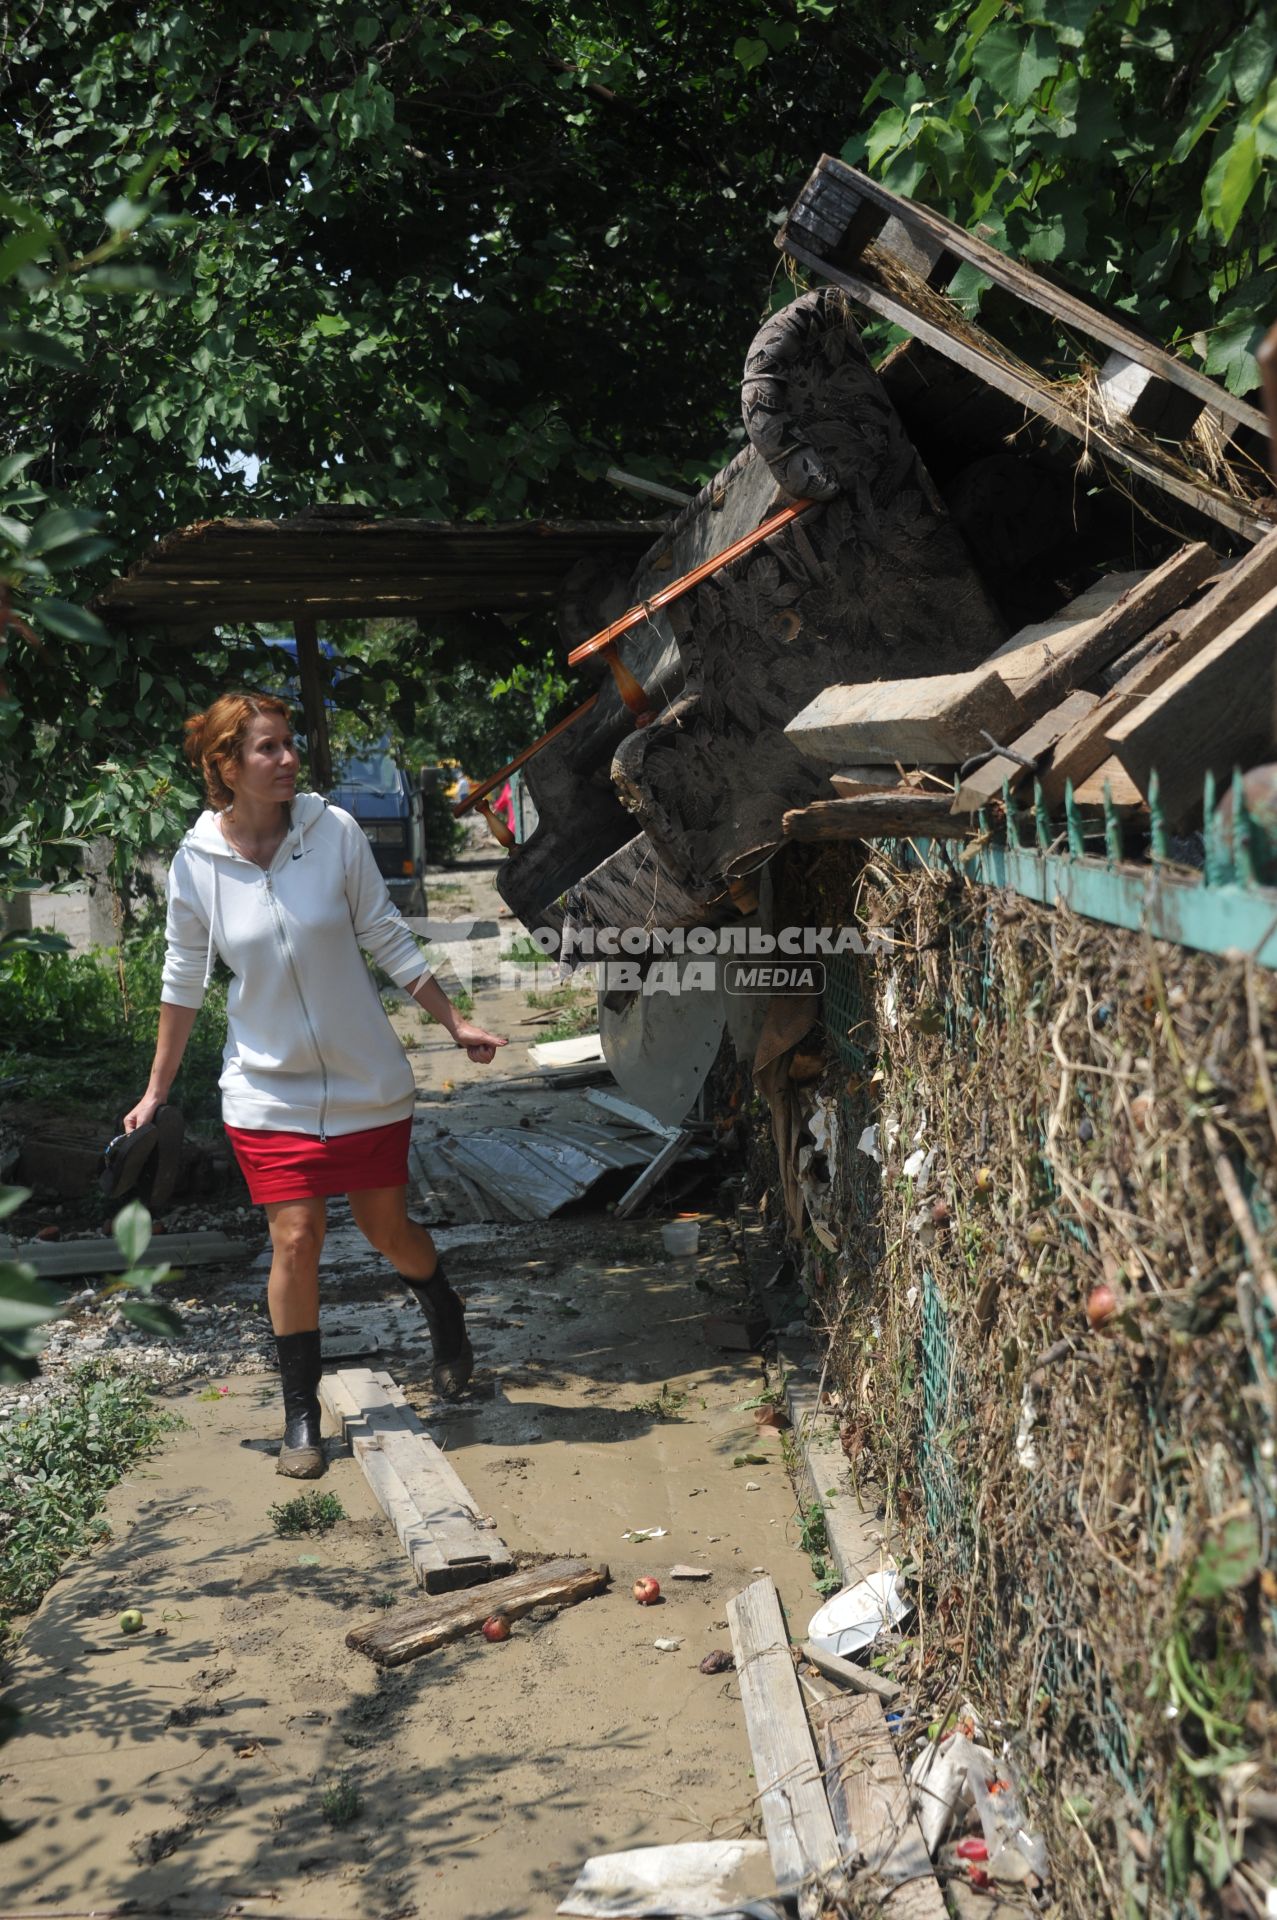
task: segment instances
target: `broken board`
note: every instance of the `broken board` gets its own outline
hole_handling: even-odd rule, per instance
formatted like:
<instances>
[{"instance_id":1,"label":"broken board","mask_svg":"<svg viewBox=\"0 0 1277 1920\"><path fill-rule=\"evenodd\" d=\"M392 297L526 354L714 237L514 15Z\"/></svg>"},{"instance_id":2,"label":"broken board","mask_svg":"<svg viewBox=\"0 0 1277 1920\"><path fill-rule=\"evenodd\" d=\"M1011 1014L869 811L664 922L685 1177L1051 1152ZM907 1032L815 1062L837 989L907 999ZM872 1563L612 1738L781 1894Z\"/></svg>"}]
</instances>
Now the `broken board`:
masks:
<instances>
[{"instance_id":1,"label":"broken board","mask_svg":"<svg viewBox=\"0 0 1277 1920\"><path fill-rule=\"evenodd\" d=\"M1277 591L1274 587L1108 731L1112 753L1141 794L1147 795L1150 774L1156 768L1162 807L1168 825L1175 826L1188 819L1202 802L1202 774L1209 768L1221 784L1229 778L1235 764L1246 764L1249 757L1262 758L1271 751L1275 655L1277 651Z\"/></svg>"},{"instance_id":2,"label":"broken board","mask_svg":"<svg viewBox=\"0 0 1277 1920\"><path fill-rule=\"evenodd\" d=\"M539 1607L570 1605L604 1592L610 1581L610 1569L601 1562L596 1568L581 1560L561 1558L496 1579L477 1593L429 1600L400 1608L346 1634L346 1645L384 1666L400 1665L482 1629L484 1622L498 1611L512 1621Z\"/></svg>"},{"instance_id":3,"label":"broken board","mask_svg":"<svg viewBox=\"0 0 1277 1920\"><path fill-rule=\"evenodd\" d=\"M841 1878L842 1856L804 1709L776 1588L769 1577L757 1580L728 1603L728 1619L765 1832L779 1889L785 1893L798 1888L799 1915L820 1911L819 1881L832 1891Z\"/></svg>"},{"instance_id":4,"label":"broken board","mask_svg":"<svg viewBox=\"0 0 1277 1920\"><path fill-rule=\"evenodd\" d=\"M322 1378L319 1395L363 1470L379 1506L391 1522L421 1586L431 1593L442 1593L488 1581L512 1567L512 1556L491 1522L483 1518L455 1468L432 1439L389 1375L359 1368L345 1368Z\"/></svg>"},{"instance_id":5,"label":"broken board","mask_svg":"<svg viewBox=\"0 0 1277 1920\"><path fill-rule=\"evenodd\" d=\"M833 1817L844 1848L864 1857L865 1870L882 1885L881 1911L895 1920L946 1920L947 1910L910 1800L910 1793L879 1699L863 1694L826 1705L824 1723L825 1782Z\"/></svg>"}]
</instances>

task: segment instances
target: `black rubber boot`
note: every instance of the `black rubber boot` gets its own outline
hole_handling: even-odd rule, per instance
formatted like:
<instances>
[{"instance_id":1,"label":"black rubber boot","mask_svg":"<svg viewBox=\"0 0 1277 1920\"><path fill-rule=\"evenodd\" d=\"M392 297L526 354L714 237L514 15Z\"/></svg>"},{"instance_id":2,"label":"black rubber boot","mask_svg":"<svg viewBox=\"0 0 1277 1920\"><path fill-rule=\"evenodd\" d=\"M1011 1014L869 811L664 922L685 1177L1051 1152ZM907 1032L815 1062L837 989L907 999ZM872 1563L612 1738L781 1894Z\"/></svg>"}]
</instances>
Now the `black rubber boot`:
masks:
<instances>
[{"instance_id":1,"label":"black rubber boot","mask_svg":"<svg viewBox=\"0 0 1277 1920\"><path fill-rule=\"evenodd\" d=\"M463 1392L473 1373L474 1355L465 1327L463 1303L447 1280L440 1261L429 1280L419 1281L405 1278L405 1282L427 1318L434 1354L432 1377L435 1390L442 1398L457 1399Z\"/></svg>"},{"instance_id":2,"label":"black rubber boot","mask_svg":"<svg viewBox=\"0 0 1277 1920\"><path fill-rule=\"evenodd\" d=\"M312 1479L324 1474L326 1464L321 1439L321 1411L317 1392L322 1372L321 1340L319 1330L275 1336L285 1409L285 1432L277 1464L277 1473L293 1478Z\"/></svg>"}]
</instances>

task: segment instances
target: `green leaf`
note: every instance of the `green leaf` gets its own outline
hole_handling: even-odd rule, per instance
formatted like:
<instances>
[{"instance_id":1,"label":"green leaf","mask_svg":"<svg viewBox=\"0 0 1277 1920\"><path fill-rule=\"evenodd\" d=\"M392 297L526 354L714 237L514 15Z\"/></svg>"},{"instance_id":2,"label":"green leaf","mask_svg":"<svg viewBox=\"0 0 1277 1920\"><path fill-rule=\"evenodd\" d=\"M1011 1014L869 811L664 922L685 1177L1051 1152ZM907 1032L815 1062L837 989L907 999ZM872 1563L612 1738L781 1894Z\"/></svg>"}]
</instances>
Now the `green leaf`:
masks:
<instances>
[{"instance_id":1,"label":"green leaf","mask_svg":"<svg viewBox=\"0 0 1277 1920\"><path fill-rule=\"evenodd\" d=\"M0 348L24 357L72 371L79 370L83 364L80 356L52 336L32 329L19 327L0 327Z\"/></svg>"},{"instance_id":2,"label":"green leaf","mask_svg":"<svg viewBox=\"0 0 1277 1920\"><path fill-rule=\"evenodd\" d=\"M314 323L314 330L320 335L326 337L337 336L350 330L350 323L344 316L325 314L317 317Z\"/></svg>"},{"instance_id":3,"label":"green leaf","mask_svg":"<svg viewBox=\"0 0 1277 1920\"><path fill-rule=\"evenodd\" d=\"M178 285L170 278L149 265L105 265L86 270L77 278L77 283L89 297L106 297L120 294L151 291L173 295L180 291Z\"/></svg>"},{"instance_id":4,"label":"green leaf","mask_svg":"<svg viewBox=\"0 0 1277 1920\"><path fill-rule=\"evenodd\" d=\"M958 75L965 76L970 69L976 48L986 32L1002 10L1005 0L981 0L967 20L958 67Z\"/></svg>"},{"instance_id":5,"label":"green leaf","mask_svg":"<svg viewBox=\"0 0 1277 1920\"><path fill-rule=\"evenodd\" d=\"M1261 1547L1258 1523L1254 1516L1247 1514L1226 1521L1217 1532L1208 1537L1199 1551L1188 1579L1187 1592L1190 1598L1204 1601L1218 1598L1248 1583L1258 1573L1261 1562Z\"/></svg>"},{"instance_id":6,"label":"green leaf","mask_svg":"<svg viewBox=\"0 0 1277 1920\"><path fill-rule=\"evenodd\" d=\"M0 246L0 282L11 279L19 267L47 253L49 244L46 234L39 231L26 230L14 235Z\"/></svg>"},{"instance_id":7,"label":"green leaf","mask_svg":"<svg viewBox=\"0 0 1277 1920\"><path fill-rule=\"evenodd\" d=\"M87 608L56 597L49 597L35 603L31 611L37 623L64 638L82 644L101 644L109 641L109 633L99 618ZM110 543L102 542L101 547L109 547Z\"/></svg>"},{"instance_id":8,"label":"green leaf","mask_svg":"<svg viewBox=\"0 0 1277 1920\"><path fill-rule=\"evenodd\" d=\"M1249 393L1261 383L1256 354L1265 330L1264 319L1254 312L1242 312L1223 321L1209 332L1204 371L1217 378L1222 378L1228 391L1239 396Z\"/></svg>"},{"instance_id":9,"label":"green leaf","mask_svg":"<svg viewBox=\"0 0 1277 1920\"><path fill-rule=\"evenodd\" d=\"M1240 102L1246 106L1266 87L1273 69L1274 55L1274 21L1265 13L1261 13L1237 37L1232 47L1230 66L1233 88Z\"/></svg>"},{"instance_id":10,"label":"green leaf","mask_svg":"<svg viewBox=\"0 0 1277 1920\"><path fill-rule=\"evenodd\" d=\"M107 224L117 233L132 233L147 222L151 212L150 204L127 196L122 196L111 202L106 209L104 217Z\"/></svg>"},{"instance_id":11,"label":"green leaf","mask_svg":"<svg viewBox=\"0 0 1277 1920\"><path fill-rule=\"evenodd\" d=\"M25 470L37 457L34 452L16 452L0 460L0 488L4 488L21 475Z\"/></svg>"},{"instance_id":12,"label":"green leaf","mask_svg":"<svg viewBox=\"0 0 1277 1920\"><path fill-rule=\"evenodd\" d=\"M5 1262L0 1264L0 1335L15 1334L46 1323L59 1315L62 1309L62 1296L47 1283L37 1278L33 1270L28 1266Z\"/></svg>"},{"instance_id":13,"label":"green leaf","mask_svg":"<svg viewBox=\"0 0 1277 1920\"><path fill-rule=\"evenodd\" d=\"M1007 22L989 28L976 48L972 65L1012 106L1024 106L1045 80L1054 76L1059 70L1058 50L1049 35L1039 27L1026 28Z\"/></svg>"},{"instance_id":14,"label":"green leaf","mask_svg":"<svg viewBox=\"0 0 1277 1920\"><path fill-rule=\"evenodd\" d=\"M1239 129L1228 147L1212 165L1203 189L1203 202L1212 224L1225 244L1230 240L1260 175L1261 162L1255 126L1247 126Z\"/></svg>"},{"instance_id":15,"label":"green leaf","mask_svg":"<svg viewBox=\"0 0 1277 1920\"><path fill-rule=\"evenodd\" d=\"M135 1265L146 1250L152 1237L150 1216L146 1208L139 1202L135 1201L124 1207L114 1220L112 1231L118 1247L131 1266Z\"/></svg>"},{"instance_id":16,"label":"green leaf","mask_svg":"<svg viewBox=\"0 0 1277 1920\"><path fill-rule=\"evenodd\" d=\"M34 525L27 551L36 554L46 554L76 542L95 532L100 516L83 510L68 508L50 508Z\"/></svg>"},{"instance_id":17,"label":"green leaf","mask_svg":"<svg viewBox=\"0 0 1277 1920\"><path fill-rule=\"evenodd\" d=\"M147 1333L161 1337L180 1337L184 1330L184 1324L178 1312L170 1306L151 1299L125 1301L120 1308L121 1316L132 1325Z\"/></svg>"},{"instance_id":18,"label":"green leaf","mask_svg":"<svg viewBox=\"0 0 1277 1920\"><path fill-rule=\"evenodd\" d=\"M0 1220L18 1209L30 1195L30 1190L19 1188L0 1187Z\"/></svg>"},{"instance_id":19,"label":"green leaf","mask_svg":"<svg viewBox=\"0 0 1277 1920\"><path fill-rule=\"evenodd\" d=\"M733 56L746 72L754 71L767 60L770 50L766 41L762 39L741 37L737 40L733 48Z\"/></svg>"}]
</instances>

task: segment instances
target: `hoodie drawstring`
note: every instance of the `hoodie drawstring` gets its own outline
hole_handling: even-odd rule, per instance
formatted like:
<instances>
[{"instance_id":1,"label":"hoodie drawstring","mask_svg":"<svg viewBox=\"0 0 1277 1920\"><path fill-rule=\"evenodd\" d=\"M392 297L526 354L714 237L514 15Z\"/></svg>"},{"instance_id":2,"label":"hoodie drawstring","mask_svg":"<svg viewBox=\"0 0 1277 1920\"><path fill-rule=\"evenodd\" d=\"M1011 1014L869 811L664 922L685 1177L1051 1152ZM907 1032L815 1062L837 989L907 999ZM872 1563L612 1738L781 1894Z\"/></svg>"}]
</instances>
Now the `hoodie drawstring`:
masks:
<instances>
[{"instance_id":1,"label":"hoodie drawstring","mask_svg":"<svg viewBox=\"0 0 1277 1920\"><path fill-rule=\"evenodd\" d=\"M218 871L218 862L216 858L210 858L210 866L212 870L212 898L209 927L204 984L206 991L211 983L215 961L215 938L219 904Z\"/></svg>"}]
</instances>

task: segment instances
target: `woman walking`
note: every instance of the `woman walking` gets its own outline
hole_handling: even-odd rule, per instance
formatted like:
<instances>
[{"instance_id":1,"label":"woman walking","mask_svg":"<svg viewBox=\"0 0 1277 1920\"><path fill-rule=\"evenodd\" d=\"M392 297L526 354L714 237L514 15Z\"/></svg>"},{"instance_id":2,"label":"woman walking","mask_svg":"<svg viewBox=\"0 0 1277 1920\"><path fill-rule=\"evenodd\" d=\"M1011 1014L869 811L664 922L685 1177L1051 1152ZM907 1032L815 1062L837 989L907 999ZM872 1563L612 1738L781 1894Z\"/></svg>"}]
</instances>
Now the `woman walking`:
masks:
<instances>
[{"instance_id":1,"label":"woman walking","mask_svg":"<svg viewBox=\"0 0 1277 1920\"><path fill-rule=\"evenodd\" d=\"M224 1124L255 1203L265 1207L272 1248L268 1299L283 1388L286 1427L277 1471L309 1479L324 1472L318 1393L321 1371L318 1274L328 1195L346 1192L357 1227L398 1272L423 1308L432 1338L436 1391L455 1398L469 1381L474 1364L461 1301L445 1278L429 1232L408 1217L406 1195L415 1080L362 957L364 951L481 1065L507 1041L462 1018L439 985L389 895L362 830L351 816L314 793L296 793L299 760L284 700L234 692L186 722L186 753L202 776L209 805L178 850L168 874L167 946L156 1049L146 1093L124 1120L127 1132L147 1123L169 1093L219 954L232 972L221 1088Z\"/></svg>"}]
</instances>

